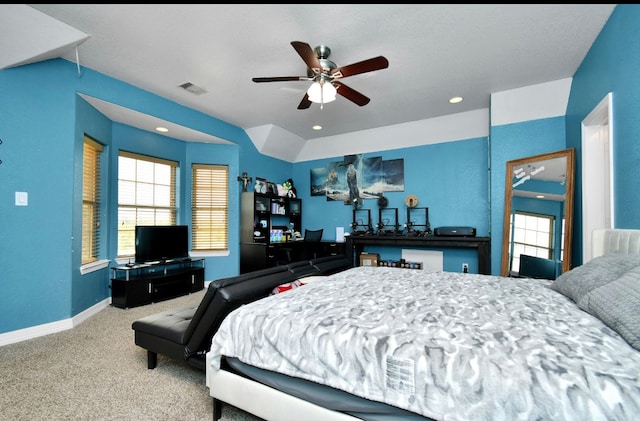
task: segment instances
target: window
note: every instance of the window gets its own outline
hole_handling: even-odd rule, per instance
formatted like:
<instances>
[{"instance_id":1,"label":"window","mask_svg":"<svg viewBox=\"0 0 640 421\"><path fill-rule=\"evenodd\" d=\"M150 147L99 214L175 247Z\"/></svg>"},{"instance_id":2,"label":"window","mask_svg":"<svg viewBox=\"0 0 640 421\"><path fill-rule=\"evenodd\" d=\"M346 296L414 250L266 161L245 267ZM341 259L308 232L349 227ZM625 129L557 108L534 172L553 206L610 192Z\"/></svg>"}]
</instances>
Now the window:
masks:
<instances>
[{"instance_id":1,"label":"window","mask_svg":"<svg viewBox=\"0 0 640 421\"><path fill-rule=\"evenodd\" d=\"M177 162L120 151L118 160L118 257L135 256L135 225L175 225L177 218L176 191L176 181L178 166Z\"/></svg>"},{"instance_id":2,"label":"window","mask_svg":"<svg viewBox=\"0 0 640 421\"><path fill-rule=\"evenodd\" d=\"M553 258L553 229L554 217L546 215L540 215L521 212L516 212L512 221L513 243L513 260L511 270L513 272L519 272L520 262L519 256L522 254L549 259Z\"/></svg>"},{"instance_id":3,"label":"window","mask_svg":"<svg viewBox=\"0 0 640 421\"><path fill-rule=\"evenodd\" d=\"M99 235L101 222L100 217L100 163L103 146L85 135L83 147L83 178L82 213L82 264L86 264L98 261L100 249Z\"/></svg>"},{"instance_id":4,"label":"window","mask_svg":"<svg viewBox=\"0 0 640 421\"><path fill-rule=\"evenodd\" d=\"M209 165L193 164L192 169L192 250L197 251L228 250L228 167L223 165Z\"/></svg>"}]
</instances>

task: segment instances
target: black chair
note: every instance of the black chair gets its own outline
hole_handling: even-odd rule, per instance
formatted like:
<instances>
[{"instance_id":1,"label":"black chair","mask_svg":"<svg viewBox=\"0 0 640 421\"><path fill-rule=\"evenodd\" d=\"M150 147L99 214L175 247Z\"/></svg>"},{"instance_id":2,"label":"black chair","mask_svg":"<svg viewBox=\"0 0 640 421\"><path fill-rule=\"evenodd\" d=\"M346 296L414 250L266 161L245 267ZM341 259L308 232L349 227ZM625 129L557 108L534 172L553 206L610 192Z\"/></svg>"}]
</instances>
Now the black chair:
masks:
<instances>
[{"instance_id":1,"label":"black chair","mask_svg":"<svg viewBox=\"0 0 640 421\"><path fill-rule=\"evenodd\" d=\"M275 260L276 265L280 266L289 264L296 261L298 257L295 246L291 246L290 244L286 243L271 243L274 248ZM274 229L281 229L283 232L286 231L286 227L275 227L274 225Z\"/></svg>"},{"instance_id":2,"label":"black chair","mask_svg":"<svg viewBox=\"0 0 640 421\"><path fill-rule=\"evenodd\" d=\"M304 241L307 242L321 242L323 233L323 229L313 230L305 229Z\"/></svg>"},{"instance_id":3,"label":"black chair","mask_svg":"<svg viewBox=\"0 0 640 421\"><path fill-rule=\"evenodd\" d=\"M275 262L277 266L283 266L292 263L296 260L294 257L294 252L293 248L289 247L284 247L280 245L274 245L275 258Z\"/></svg>"},{"instance_id":4,"label":"black chair","mask_svg":"<svg viewBox=\"0 0 640 421\"><path fill-rule=\"evenodd\" d=\"M557 264L555 260L520 254L520 260L519 277L526 277L540 279L546 279L555 280L556 278Z\"/></svg>"},{"instance_id":5,"label":"black chair","mask_svg":"<svg viewBox=\"0 0 640 421\"><path fill-rule=\"evenodd\" d=\"M323 229L313 230L305 229L304 241L302 253L302 260L308 260L317 258L319 249L322 245L321 242L323 233Z\"/></svg>"}]
</instances>

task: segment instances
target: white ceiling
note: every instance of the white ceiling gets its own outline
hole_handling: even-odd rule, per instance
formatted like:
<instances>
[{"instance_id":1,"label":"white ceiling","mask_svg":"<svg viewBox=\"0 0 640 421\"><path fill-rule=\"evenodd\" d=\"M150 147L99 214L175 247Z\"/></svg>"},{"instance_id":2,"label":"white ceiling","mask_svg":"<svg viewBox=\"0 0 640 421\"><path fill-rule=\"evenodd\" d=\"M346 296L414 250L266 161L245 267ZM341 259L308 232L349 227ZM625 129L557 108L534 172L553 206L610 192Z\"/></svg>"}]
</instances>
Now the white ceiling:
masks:
<instances>
[{"instance_id":1,"label":"white ceiling","mask_svg":"<svg viewBox=\"0 0 640 421\"><path fill-rule=\"evenodd\" d=\"M304 140L308 140L480 109L488 109L491 93L572 77L613 10L616 4L460 5L359 5L337 4L307 5L281 4L205 5L183 4L162 5L122 4L42 4L34 5L0 5L0 69L59 56L245 129L274 125ZM372 99L362 108L340 96L321 110L317 103L305 110L296 109L310 83L305 81L254 83L251 77L306 76L306 65L291 45L291 41L304 41L312 47L322 44L331 47L331 58L339 67L382 55L389 60L389 68L346 78L340 81ZM110 106L112 116L126 115L131 126L154 116L128 115L126 109ZM178 87L187 81L207 90L198 96ZM462 104L450 105L449 97L464 96ZM310 127L319 123L325 128L319 133ZM204 141L221 141L206 134Z\"/></svg>"}]
</instances>

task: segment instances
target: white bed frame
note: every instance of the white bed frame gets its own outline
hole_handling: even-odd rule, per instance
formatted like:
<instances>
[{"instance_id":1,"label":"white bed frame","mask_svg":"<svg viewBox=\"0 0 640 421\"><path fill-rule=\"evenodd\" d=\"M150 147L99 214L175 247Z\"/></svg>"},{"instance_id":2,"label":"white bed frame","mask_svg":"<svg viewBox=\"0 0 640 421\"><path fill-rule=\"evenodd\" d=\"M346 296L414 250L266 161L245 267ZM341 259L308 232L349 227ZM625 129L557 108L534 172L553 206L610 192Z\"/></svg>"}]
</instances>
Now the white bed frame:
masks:
<instances>
[{"instance_id":1,"label":"white bed frame","mask_svg":"<svg viewBox=\"0 0 640 421\"><path fill-rule=\"evenodd\" d=\"M592 254L594 258L608 253L617 252L627 254L640 254L640 230L632 229L599 229L592 232Z\"/></svg>"},{"instance_id":2,"label":"white bed frame","mask_svg":"<svg viewBox=\"0 0 640 421\"><path fill-rule=\"evenodd\" d=\"M210 363L209 355L207 353L206 366L206 385L209 389L212 398L234 406L269 421L288 421L295 419L310 421L362 421L357 418L321 407L225 370L213 369ZM592 250L594 258L608 253L615 252L630 254L640 254L640 230L628 229L599 229L592 232Z\"/></svg>"},{"instance_id":3,"label":"white bed frame","mask_svg":"<svg viewBox=\"0 0 640 421\"><path fill-rule=\"evenodd\" d=\"M213 398L234 406L269 421L289 421L293 420L316 421L363 421L346 414L330 410L298 398L225 370L212 369L207 357L207 367L206 384L210 390L210 394Z\"/></svg>"}]
</instances>

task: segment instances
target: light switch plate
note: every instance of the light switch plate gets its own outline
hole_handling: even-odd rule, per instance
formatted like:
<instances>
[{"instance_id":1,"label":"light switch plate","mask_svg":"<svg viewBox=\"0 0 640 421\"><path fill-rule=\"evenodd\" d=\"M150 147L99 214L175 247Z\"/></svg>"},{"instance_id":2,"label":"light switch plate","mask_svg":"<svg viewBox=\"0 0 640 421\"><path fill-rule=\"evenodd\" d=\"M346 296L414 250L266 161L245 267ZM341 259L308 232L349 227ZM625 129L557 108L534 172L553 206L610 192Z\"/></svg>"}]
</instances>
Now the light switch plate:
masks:
<instances>
[{"instance_id":1,"label":"light switch plate","mask_svg":"<svg viewBox=\"0 0 640 421\"><path fill-rule=\"evenodd\" d=\"M18 206L27 206L28 204L28 193L26 192L15 192L15 205Z\"/></svg>"}]
</instances>

